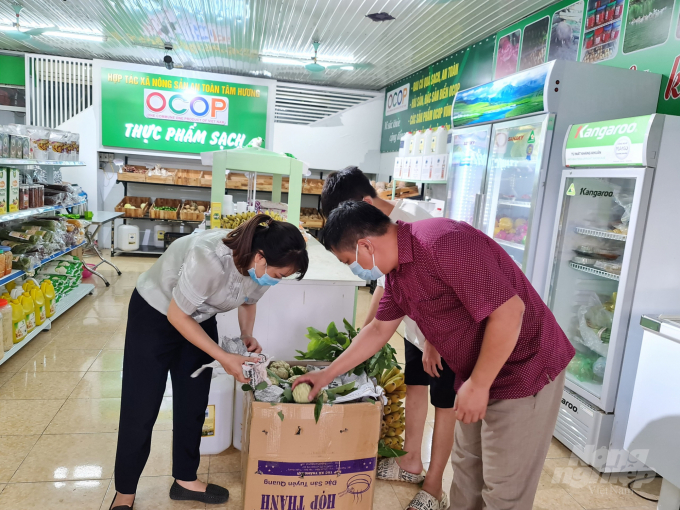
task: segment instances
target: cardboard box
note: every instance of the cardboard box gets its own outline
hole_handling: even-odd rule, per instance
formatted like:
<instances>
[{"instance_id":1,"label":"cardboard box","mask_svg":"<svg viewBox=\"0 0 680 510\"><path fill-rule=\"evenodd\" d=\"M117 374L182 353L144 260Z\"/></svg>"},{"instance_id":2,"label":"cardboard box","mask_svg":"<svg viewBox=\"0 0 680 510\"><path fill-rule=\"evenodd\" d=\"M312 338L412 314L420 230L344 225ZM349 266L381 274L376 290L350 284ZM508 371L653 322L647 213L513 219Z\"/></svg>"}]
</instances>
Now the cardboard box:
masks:
<instances>
[{"instance_id":1,"label":"cardboard box","mask_svg":"<svg viewBox=\"0 0 680 510\"><path fill-rule=\"evenodd\" d=\"M314 404L275 404L256 402L252 392L246 392L244 402L244 417L242 441L242 461L244 510L368 510L372 508L376 477L377 451L380 434L382 407L380 403L360 403L324 405L318 423L314 422Z\"/></svg>"},{"instance_id":2,"label":"cardboard box","mask_svg":"<svg viewBox=\"0 0 680 510\"><path fill-rule=\"evenodd\" d=\"M15 212L19 210L19 187L21 179L19 170L15 168L9 168L8 171L8 199L7 203L9 212Z\"/></svg>"}]
</instances>

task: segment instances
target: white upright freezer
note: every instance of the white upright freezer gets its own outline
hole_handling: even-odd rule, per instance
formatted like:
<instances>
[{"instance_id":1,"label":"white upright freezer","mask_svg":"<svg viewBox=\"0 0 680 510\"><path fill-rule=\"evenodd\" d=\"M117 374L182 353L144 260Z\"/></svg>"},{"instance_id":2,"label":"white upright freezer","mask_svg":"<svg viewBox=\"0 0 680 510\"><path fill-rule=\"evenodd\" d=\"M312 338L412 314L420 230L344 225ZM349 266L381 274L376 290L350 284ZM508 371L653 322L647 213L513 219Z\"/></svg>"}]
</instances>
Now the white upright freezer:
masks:
<instances>
[{"instance_id":1,"label":"white upright freezer","mask_svg":"<svg viewBox=\"0 0 680 510\"><path fill-rule=\"evenodd\" d=\"M561 171L561 144L568 126L576 122L588 122L624 116L650 114L656 110L660 80L660 75L566 61L553 61L492 82L459 92L454 100L451 119L453 129L448 173L446 217L470 223L494 238L522 268L536 288L543 289L548 268L548 259Z\"/></svg>"},{"instance_id":2,"label":"white upright freezer","mask_svg":"<svg viewBox=\"0 0 680 510\"><path fill-rule=\"evenodd\" d=\"M576 350L576 355L567 369L566 385L554 435L582 459L601 471L617 472L644 470L644 460L637 451L632 455L624 449L624 439L633 391L642 335L639 319L642 314L676 311L680 300L680 238L673 234L677 229L680 147L680 119L658 114L571 126L563 143L564 166L561 177L550 257L551 268L544 298Z\"/></svg>"}]
</instances>

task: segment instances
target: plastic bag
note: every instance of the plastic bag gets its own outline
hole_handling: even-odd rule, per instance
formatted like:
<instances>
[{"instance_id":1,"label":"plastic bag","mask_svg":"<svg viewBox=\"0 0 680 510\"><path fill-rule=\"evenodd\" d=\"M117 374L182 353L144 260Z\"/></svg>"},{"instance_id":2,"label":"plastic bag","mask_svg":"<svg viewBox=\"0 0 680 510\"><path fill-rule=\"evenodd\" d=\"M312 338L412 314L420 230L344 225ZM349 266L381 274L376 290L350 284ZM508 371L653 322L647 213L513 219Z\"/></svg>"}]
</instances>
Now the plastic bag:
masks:
<instances>
[{"instance_id":1,"label":"plastic bag","mask_svg":"<svg viewBox=\"0 0 680 510\"><path fill-rule=\"evenodd\" d=\"M621 192L621 190L616 188L613 191L613 196L614 200L619 207L623 208L623 214L621 215L620 224L622 226L617 226L616 229L622 230L625 228L627 234L627 228L630 221L631 212L633 200L633 195L626 194Z\"/></svg>"},{"instance_id":2,"label":"plastic bag","mask_svg":"<svg viewBox=\"0 0 680 510\"><path fill-rule=\"evenodd\" d=\"M581 338L575 337L574 340L580 340L581 343L599 355L606 358L608 353L609 341L613 318L613 313L609 311L604 307L595 293L592 293L588 300L589 304L580 306L577 312L578 321Z\"/></svg>"}]
</instances>

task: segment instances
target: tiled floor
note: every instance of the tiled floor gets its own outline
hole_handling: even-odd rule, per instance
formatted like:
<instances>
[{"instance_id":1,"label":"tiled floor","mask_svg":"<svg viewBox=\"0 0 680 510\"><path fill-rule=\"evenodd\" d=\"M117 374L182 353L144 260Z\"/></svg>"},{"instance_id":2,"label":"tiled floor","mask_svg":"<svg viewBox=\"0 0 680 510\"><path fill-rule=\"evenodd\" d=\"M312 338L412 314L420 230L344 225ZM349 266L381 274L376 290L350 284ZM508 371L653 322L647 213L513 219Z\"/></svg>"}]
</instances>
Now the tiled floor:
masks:
<instances>
[{"instance_id":1,"label":"tiled floor","mask_svg":"<svg viewBox=\"0 0 680 510\"><path fill-rule=\"evenodd\" d=\"M9 361L0 366L0 509L20 510L41 508L45 510L108 509L114 490L112 480L116 445L125 323L128 302L137 278L155 259L120 257L115 260L124 274L118 277L112 270L102 269L113 284L107 289L97 279L95 295L86 298L56 321L51 331L41 333ZM546 459L534 509L573 510L615 508L619 510L654 509L655 505L635 496L622 483L597 476L591 469L570 461L570 452L554 440ZM172 502L167 495L171 482L172 398L165 398L153 435L151 454L139 485L135 509L197 509L205 506L188 502ZM232 499L222 509L241 509L240 452L232 448L222 454L202 457L199 473L200 479L229 487ZM405 509L418 488L407 484L377 482L374 502L376 510ZM426 428L422 454L427 466L434 421L431 407ZM370 295L362 288L358 305L357 324L362 325ZM659 494L658 480L642 487L642 491L653 497ZM395 335L393 343L403 362L403 340ZM450 484L452 473L450 465L445 474L445 488Z\"/></svg>"}]
</instances>

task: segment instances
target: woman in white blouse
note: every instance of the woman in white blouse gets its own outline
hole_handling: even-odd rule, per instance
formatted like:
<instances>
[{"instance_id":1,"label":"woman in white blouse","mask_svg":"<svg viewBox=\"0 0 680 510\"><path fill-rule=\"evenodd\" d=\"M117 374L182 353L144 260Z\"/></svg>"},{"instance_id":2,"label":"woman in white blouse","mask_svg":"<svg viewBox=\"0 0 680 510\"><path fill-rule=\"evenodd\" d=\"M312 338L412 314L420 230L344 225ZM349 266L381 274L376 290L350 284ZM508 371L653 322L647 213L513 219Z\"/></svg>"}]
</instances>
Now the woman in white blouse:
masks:
<instances>
[{"instance_id":1,"label":"woman in white blouse","mask_svg":"<svg viewBox=\"0 0 680 510\"><path fill-rule=\"evenodd\" d=\"M306 242L297 227L289 223L273 220L261 213L228 234L223 230L209 230L181 238L173 243L152 267L140 276L130 301L125 344L120 419L115 471L116 496L111 504L111 510L132 509L137 485L150 451L152 430L160 409L169 371L173 389L173 476L175 480L170 490L170 498L178 500L194 500L206 503L225 503L229 494L227 489L197 480L201 434L208 398L212 370L206 370L194 379L190 375L201 366L216 359L238 382L246 382L242 372L242 364L247 358L227 353L219 347L215 314L237 308L241 336L250 352L260 352L260 346L252 335L257 302L268 289L282 278L296 273L301 280L309 266Z\"/></svg>"}]
</instances>

